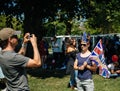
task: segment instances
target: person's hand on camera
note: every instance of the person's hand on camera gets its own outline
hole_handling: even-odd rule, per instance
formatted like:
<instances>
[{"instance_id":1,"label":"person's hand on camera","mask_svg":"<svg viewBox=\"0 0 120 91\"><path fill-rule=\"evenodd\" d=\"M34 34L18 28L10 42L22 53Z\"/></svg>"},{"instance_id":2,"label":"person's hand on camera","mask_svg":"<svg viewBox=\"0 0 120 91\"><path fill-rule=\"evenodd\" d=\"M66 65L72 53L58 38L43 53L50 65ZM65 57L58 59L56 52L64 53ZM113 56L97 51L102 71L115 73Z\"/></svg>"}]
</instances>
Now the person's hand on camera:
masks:
<instances>
[{"instance_id":1,"label":"person's hand on camera","mask_svg":"<svg viewBox=\"0 0 120 91\"><path fill-rule=\"evenodd\" d=\"M30 33L26 33L23 40L23 43L27 43L30 39L27 37L30 36Z\"/></svg>"},{"instance_id":2,"label":"person's hand on camera","mask_svg":"<svg viewBox=\"0 0 120 91\"><path fill-rule=\"evenodd\" d=\"M25 55L27 46L28 41L30 41L28 38L28 37L30 34L31 33L27 33L24 35L23 42L21 48L18 53L24 55Z\"/></svg>"},{"instance_id":3,"label":"person's hand on camera","mask_svg":"<svg viewBox=\"0 0 120 91\"><path fill-rule=\"evenodd\" d=\"M32 45L35 46L37 46L37 39L35 35L33 33L29 39L30 40Z\"/></svg>"}]
</instances>

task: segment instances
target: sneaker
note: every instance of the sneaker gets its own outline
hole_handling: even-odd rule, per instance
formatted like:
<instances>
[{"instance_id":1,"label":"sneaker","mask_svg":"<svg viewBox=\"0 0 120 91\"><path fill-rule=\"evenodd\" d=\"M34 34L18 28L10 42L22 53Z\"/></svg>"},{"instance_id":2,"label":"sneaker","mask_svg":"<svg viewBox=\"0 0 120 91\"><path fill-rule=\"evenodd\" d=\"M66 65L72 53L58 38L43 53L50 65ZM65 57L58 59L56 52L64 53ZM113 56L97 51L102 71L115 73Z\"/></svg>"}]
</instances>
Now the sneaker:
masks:
<instances>
[{"instance_id":1,"label":"sneaker","mask_svg":"<svg viewBox=\"0 0 120 91\"><path fill-rule=\"evenodd\" d=\"M77 91L78 90L77 87L73 87L75 88L73 89Z\"/></svg>"}]
</instances>

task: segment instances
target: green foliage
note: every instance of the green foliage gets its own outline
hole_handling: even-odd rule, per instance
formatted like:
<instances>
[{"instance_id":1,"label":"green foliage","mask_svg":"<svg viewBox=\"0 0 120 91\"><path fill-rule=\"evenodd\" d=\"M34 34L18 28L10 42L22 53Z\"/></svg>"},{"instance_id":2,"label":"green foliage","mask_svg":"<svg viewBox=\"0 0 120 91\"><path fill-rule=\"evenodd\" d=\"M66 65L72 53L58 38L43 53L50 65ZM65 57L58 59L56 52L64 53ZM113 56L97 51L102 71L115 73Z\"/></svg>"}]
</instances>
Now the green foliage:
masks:
<instances>
[{"instance_id":1,"label":"green foliage","mask_svg":"<svg viewBox=\"0 0 120 91\"><path fill-rule=\"evenodd\" d=\"M17 19L16 17L12 17L8 15L7 17L6 15L0 15L0 29L4 28L4 27L10 27L16 30L18 30L21 31L23 33L23 22ZM9 20L10 20L10 21ZM8 22L9 21L9 22Z\"/></svg>"},{"instance_id":2,"label":"green foliage","mask_svg":"<svg viewBox=\"0 0 120 91\"><path fill-rule=\"evenodd\" d=\"M12 25L14 29L23 31L23 27L21 26L23 26L23 22L22 22L18 20L14 17L12 19Z\"/></svg>"},{"instance_id":3,"label":"green foliage","mask_svg":"<svg viewBox=\"0 0 120 91\"><path fill-rule=\"evenodd\" d=\"M82 31L82 29L80 27L80 22L78 22L75 18L72 22L72 26L71 33L73 35L80 35Z\"/></svg>"},{"instance_id":4,"label":"green foliage","mask_svg":"<svg viewBox=\"0 0 120 91\"><path fill-rule=\"evenodd\" d=\"M62 22L56 25L56 33L57 31L56 35L65 35L66 29L66 25Z\"/></svg>"},{"instance_id":5,"label":"green foliage","mask_svg":"<svg viewBox=\"0 0 120 91\"><path fill-rule=\"evenodd\" d=\"M48 37L49 36L50 37L55 35L55 26L54 25L50 23L47 23L43 25L46 31L47 31L46 36Z\"/></svg>"},{"instance_id":6,"label":"green foliage","mask_svg":"<svg viewBox=\"0 0 120 91\"><path fill-rule=\"evenodd\" d=\"M120 7L119 5L120 1L118 0L101 1L95 0L97 1L91 1L91 7L93 7L93 9L89 11L92 12L90 17L88 17L88 22L89 28L93 28L94 29L99 33L115 33L120 32L119 29L120 31L119 27L120 25L119 21L120 23L120 13L119 11Z\"/></svg>"},{"instance_id":7,"label":"green foliage","mask_svg":"<svg viewBox=\"0 0 120 91\"><path fill-rule=\"evenodd\" d=\"M47 32L46 36L50 36L59 35L64 35L66 31L66 27L64 23L63 22L55 21L53 22L45 23L44 26L47 31Z\"/></svg>"},{"instance_id":8,"label":"green foliage","mask_svg":"<svg viewBox=\"0 0 120 91\"><path fill-rule=\"evenodd\" d=\"M5 15L1 15L0 18L0 29L4 28L5 26L6 28L6 16Z\"/></svg>"}]
</instances>

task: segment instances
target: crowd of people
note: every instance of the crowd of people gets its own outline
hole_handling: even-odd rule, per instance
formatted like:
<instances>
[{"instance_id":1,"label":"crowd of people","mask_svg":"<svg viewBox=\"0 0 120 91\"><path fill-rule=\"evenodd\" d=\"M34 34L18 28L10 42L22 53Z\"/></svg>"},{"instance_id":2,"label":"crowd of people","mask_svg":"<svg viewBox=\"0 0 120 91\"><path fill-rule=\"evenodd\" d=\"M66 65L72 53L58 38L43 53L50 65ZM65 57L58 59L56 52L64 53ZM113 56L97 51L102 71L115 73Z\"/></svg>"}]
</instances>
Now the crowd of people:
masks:
<instances>
[{"instance_id":1,"label":"crowd of people","mask_svg":"<svg viewBox=\"0 0 120 91\"><path fill-rule=\"evenodd\" d=\"M89 53L93 50L91 48L92 44L91 40L90 40L89 40L88 44L87 41L85 45L83 42L83 40L79 40L79 41L74 38L66 38L63 43L64 43L64 47L63 45L65 56L65 63L64 63L66 66L66 74L69 74L70 76L69 87L71 87L73 89L77 87L77 89L86 89L84 87L84 85L83 88L80 87L76 84L78 80L80 82L78 83L81 87L82 84L79 83L81 83L79 79L76 80L76 75L79 74L78 78L85 77L86 73L84 76L83 73L85 72L81 71L83 72L79 71L77 71L79 68L77 68L77 65L81 65L85 63L84 62L80 64L78 61L77 63L78 59L81 60L85 57L83 56L88 56L92 53ZM120 67L119 63L120 65L119 55L120 45L119 38L116 34L112 37L107 36L103 37L99 37L99 35L96 39L96 45L97 43L101 38L102 40L102 44L104 53L105 61L107 67L110 73L110 78L115 78L120 76ZM99 68L97 66L96 67L94 62L88 61L87 66L85 64L85 69L84 68L84 64L82 69L81 66L80 69L87 70L86 69L90 71L91 72L92 70L92 72L91 75L93 74L92 73L96 73L97 73L97 72ZM86 50L88 51L90 51L85 54L85 55L80 52L83 52L84 54L84 47L85 49L87 44L88 46ZM90 86L93 86L91 89L93 88L94 89L94 83ZM82 54L83 58L79 57L80 54L81 56ZM90 38L90 36L87 36L88 39L91 39ZM76 46L76 43L78 43L78 46ZM91 76L88 77L92 78L93 77ZM91 79L90 82L92 82ZM86 54L88 53L89 55ZM75 69L74 67L75 65ZM86 77L85 79L87 79ZM86 58L87 60L87 57ZM99 71L98 73L99 74Z\"/></svg>"},{"instance_id":2,"label":"crowd of people","mask_svg":"<svg viewBox=\"0 0 120 91\"><path fill-rule=\"evenodd\" d=\"M91 52L92 50L91 48L92 44L90 36L90 34L83 33L82 38L78 40L75 39L77 38L65 38L63 42L62 40L62 46L60 40L58 40L55 35L51 40L51 45L53 53L51 60L50 57L49 50L50 46L48 42L45 38L43 38L38 42L36 37L33 33L31 37L29 37L31 33L26 33L22 41L22 43L21 47L19 51L17 50L16 52L16 47L18 44L19 40L15 32L16 31L11 28L3 28L0 32L0 48L1 46L0 55L0 77L5 78L6 87L6 91L27 91L31 90L29 88L26 73L27 75L25 68L40 67L40 65L42 69L60 69L64 67L66 74L70 75L70 78L68 82L68 86L73 90L84 91L94 91L94 83L92 78L92 74L97 71L98 67L95 62L90 59ZM113 38L109 37L100 37L98 36L96 40L96 44L101 38L102 40L103 45L105 60L105 62L111 74L110 78L111 77L116 77L120 76L120 63L119 56L120 46L119 37L116 35L114 35ZM32 44L33 50L33 58L32 58L25 56L28 41ZM97 58L93 59L96 60L100 60Z\"/></svg>"}]
</instances>

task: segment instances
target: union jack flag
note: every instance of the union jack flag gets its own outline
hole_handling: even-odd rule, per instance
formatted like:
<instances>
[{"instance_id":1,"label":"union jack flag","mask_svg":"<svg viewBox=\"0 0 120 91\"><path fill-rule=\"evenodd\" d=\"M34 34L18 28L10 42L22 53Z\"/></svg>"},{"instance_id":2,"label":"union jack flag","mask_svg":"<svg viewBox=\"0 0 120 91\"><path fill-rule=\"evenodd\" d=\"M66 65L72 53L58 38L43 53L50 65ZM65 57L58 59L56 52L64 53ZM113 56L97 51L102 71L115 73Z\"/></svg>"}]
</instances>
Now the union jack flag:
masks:
<instances>
[{"instance_id":1,"label":"union jack flag","mask_svg":"<svg viewBox=\"0 0 120 91\"><path fill-rule=\"evenodd\" d=\"M100 39L95 47L92 52L90 56L90 59L94 59L92 58L97 57L100 59L98 60L93 60L99 68L99 75L103 76L105 78L109 78L110 74L110 73L106 65L104 54L102 42L102 40Z\"/></svg>"}]
</instances>

